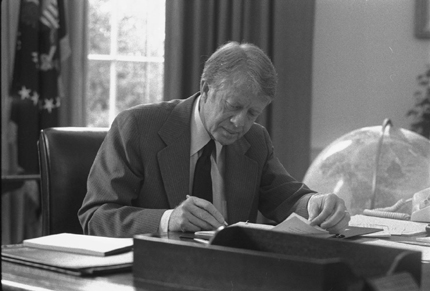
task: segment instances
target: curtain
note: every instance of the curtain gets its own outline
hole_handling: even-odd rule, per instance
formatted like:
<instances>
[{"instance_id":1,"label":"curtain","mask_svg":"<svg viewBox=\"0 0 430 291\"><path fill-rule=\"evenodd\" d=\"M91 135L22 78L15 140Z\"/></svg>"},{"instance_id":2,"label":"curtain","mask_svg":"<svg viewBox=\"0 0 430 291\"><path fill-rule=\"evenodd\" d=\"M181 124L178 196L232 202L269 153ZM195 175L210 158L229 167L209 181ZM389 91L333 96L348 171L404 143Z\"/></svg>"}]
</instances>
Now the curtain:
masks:
<instances>
[{"instance_id":1,"label":"curtain","mask_svg":"<svg viewBox=\"0 0 430 291\"><path fill-rule=\"evenodd\" d=\"M310 163L310 128L312 53L315 0L204 0L166 0L165 81L164 95L166 100L186 98L198 90L200 77L205 60L215 51L218 46L228 41L250 42L258 46L266 52L273 62L278 74L279 82L275 99L258 121L268 129L274 144L277 156L292 176L301 181Z\"/></svg>"},{"instance_id":2,"label":"curtain","mask_svg":"<svg viewBox=\"0 0 430 291\"><path fill-rule=\"evenodd\" d=\"M84 107L85 90L87 13L88 5L87 1L65 1L66 27L69 38L69 46L71 50L71 54L61 65L62 82L59 82L63 95L60 108L58 125L65 126L85 126L85 121L83 117L85 112ZM21 1L11 0L1 1L1 10L2 64L1 68L2 72L1 108L2 112L2 175L12 175L22 172L22 165L18 162L17 139L17 125L10 121L11 109L10 87L11 89L17 35ZM9 185L6 188L2 178L2 206L1 210L2 232L2 244L19 243L26 238L35 237L41 235L40 216L40 206L38 186L36 181L26 181L18 188L9 189ZM32 160L38 159L34 152ZM67 48L66 42L62 48ZM63 56L68 54L63 51ZM33 171L38 172L36 167Z\"/></svg>"},{"instance_id":3,"label":"curtain","mask_svg":"<svg viewBox=\"0 0 430 291\"><path fill-rule=\"evenodd\" d=\"M1 2L1 36L2 84L1 97L2 105L1 109L2 117L2 176L16 174L23 171L18 162L17 143L17 128L16 124L10 121L11 107L11 98L9 97L10 87L12 80L16 39L18 28L20 1L12 1L10 0ZM38 185L36 181L27 181L19 185L19 188L11 187L10 191L4 187L2 180L1 213L2 239L2 244L19 243L25 238L39 236L41 232L39 213L39 198Z\"/></svg>"},{"instance_id":4,"label":"curtain","mask_svg":"<svg viewBox=\"0 0 430 291\"><path fill-rule=\"evenodd\" d=\"M88 1L65 1L66 21L66 25L68 32L71 54L69 58L63 63L62 71L64 95L60 109L60 126L86 126L85 114L86 110L85 105L87 71L88 37L88 12L89 6Z\"/></svg>"}]
</instances>

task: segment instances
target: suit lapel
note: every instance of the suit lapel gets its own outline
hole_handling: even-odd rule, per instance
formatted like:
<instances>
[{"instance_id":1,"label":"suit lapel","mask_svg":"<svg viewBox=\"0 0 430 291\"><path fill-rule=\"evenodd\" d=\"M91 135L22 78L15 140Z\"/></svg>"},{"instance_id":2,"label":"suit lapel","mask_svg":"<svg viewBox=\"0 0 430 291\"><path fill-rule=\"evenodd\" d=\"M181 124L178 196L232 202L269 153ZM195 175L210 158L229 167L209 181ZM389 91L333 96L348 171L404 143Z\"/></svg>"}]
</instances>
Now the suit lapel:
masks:
<instances>
[{"instance_id":1,"label":"suit lapel","mask_svg":"<svg viewBox=\"0 0 430 291\"><path fill-rule=\"evenodd\" d=\"M250 146L244 137L232 145L231 145L226 146L225 165L225 194L227 203L228 215L228 222L231 223L247 220L251 211L257 182L258 182L258 167L257 162L244 155Z\"/></svg>"},{"instance_id":2,"label":"suit lapel","mask_svg":"<svg viewBox=\"0 0 430 291\"><path fill-rule=\"evenodd\" d=\"M198 95L195 95L181 102L174 109L165 123L159 131L160 136L166 144L165 148L158 152L157 156L165 189L171 209L175 207L185 199L189 191L190 155L190 144L191 140L190 123L191 114L193 102Z\"/></svg>"}]
</instances>

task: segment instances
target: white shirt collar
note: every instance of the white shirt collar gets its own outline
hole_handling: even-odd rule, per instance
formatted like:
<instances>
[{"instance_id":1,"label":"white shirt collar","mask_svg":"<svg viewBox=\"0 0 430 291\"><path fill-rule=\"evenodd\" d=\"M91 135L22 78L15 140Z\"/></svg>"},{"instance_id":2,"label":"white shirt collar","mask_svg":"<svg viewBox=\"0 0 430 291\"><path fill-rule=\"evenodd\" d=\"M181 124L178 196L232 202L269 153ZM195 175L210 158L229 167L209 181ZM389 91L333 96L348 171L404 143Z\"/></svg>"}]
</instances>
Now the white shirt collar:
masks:
<instances>
[{"instance_id":1,"label":"white shirt collar","mask_svg":"<svg viewBox=\"0 0 430 291\"><path fill-rule=\"evenodd\" d=\"M191 139L190 156L192 156L196 153L210 141L210 137L203 124L199 112L199 105L201 97L200 95L194 103L193 108L193 112L191 122ZM222 149L222 145L219 142L215 141L216 149L216 155L217 161Z\"/></svg>"}]
</instances>

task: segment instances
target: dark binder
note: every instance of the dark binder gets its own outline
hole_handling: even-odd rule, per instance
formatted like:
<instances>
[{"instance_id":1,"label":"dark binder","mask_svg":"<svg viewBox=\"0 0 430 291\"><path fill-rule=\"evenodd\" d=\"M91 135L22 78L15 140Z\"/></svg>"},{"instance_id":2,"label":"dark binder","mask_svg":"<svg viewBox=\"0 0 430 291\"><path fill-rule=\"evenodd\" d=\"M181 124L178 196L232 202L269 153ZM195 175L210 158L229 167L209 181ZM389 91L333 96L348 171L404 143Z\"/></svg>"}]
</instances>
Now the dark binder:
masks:
<instances>
[{"instance_id":1,"label":"dark binder","mask_svg":"<svg viewBox=\"0 0 430 291\"><path fill-rule=\"evenodd\" d=\"M3 261L11 262L34 267L62 273L77 276L91 276L128 271L131 270L133 262L133 256L132 251L120 254L103 257L71 253L27 247L20 245L12 245L10 246L2 246L1 255Z\"/></svg>"},{"instance_id":2,"label":"dark binder","mask_svg":"<svg viewBox=\"0 0 430 291\"><path fill-rule=\"evenodd\" d=\"M171 287L180 286L191 289L218 290L352 290L361 290L368 278L384 277L388 275L403 272L408 273L419 285L421 281L421 252L362 244L345 240L321 238L240 227L229 227L217 232L208 245L171 240L154 235L140 235L134 237L134 261L133 274L137 285L149 282Z\"/></svg>"}]
</instances>

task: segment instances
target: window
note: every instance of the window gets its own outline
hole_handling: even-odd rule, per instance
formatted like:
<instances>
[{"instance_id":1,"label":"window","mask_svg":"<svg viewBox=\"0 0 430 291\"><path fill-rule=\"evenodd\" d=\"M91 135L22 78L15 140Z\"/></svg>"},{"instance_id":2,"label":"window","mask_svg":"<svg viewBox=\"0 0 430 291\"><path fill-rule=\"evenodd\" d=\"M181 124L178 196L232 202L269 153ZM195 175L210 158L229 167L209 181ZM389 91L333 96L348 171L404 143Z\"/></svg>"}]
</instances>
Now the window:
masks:
<instances>
[{"instance_id":1,"label":"window","mask_svg":"<svg viewBox=\"0 0 430 291\"><path fill-rule=\"evenodd\" d=\"M87 92L86 105L87 126L108 127L118 113L127 108L144 103L149 103L162 100L163 96L164 52L165 26L165 0L89 0L90 7L89 22L88 88Z\"/></svg>"}]
</instances>

